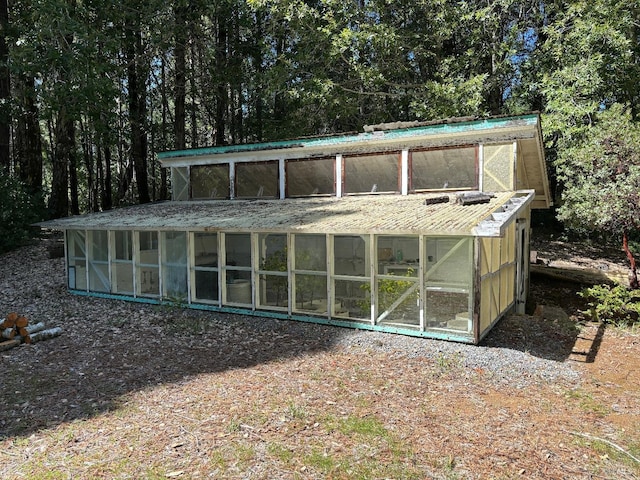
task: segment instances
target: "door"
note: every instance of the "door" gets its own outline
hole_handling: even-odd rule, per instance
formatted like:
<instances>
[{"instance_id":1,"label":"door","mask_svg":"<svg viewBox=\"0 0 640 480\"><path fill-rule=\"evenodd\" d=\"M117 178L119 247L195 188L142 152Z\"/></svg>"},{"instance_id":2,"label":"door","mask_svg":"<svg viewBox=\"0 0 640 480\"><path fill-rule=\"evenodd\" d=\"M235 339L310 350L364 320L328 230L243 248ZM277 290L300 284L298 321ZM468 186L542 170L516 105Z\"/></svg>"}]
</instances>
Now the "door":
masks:
<instances>
[{"instance_id":1,"label":"door","mask_svg":"<svg viewBox=\"0 0 640 480\"><path fill-rule=\"evenodd\" d=\"M529 253L528 222L524 219L518 219L516 225L516 293L515 297L516 303L516 313L524 314L528 292L529 274Z\"/></svg>"}]
</instances>

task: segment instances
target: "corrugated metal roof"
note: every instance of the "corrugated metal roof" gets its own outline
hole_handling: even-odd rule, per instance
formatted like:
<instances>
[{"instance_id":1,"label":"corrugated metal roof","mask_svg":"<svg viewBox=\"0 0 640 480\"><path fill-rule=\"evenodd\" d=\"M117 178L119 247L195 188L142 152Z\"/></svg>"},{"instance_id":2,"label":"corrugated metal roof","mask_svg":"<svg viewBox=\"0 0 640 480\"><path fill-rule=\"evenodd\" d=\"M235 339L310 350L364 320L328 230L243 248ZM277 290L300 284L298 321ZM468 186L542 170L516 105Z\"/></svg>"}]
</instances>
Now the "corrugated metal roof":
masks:
<instances>
[{"instance_id":1,"label":"corrugated metal roof","mask_svg":"<svg viewBox=\"0 0 640 480\"><path fill-rule=\"evenodd\" d=\"M168 164L171 159L190 157L228 155L253 152L295 149L320 149L329 147L338 153L348 145L387 142L400 142L407 139L423 137L431 138L445 136L468 134L506 129L538 128L539 118L537 114L519 116L507 117L495 117L473 120L456 121L452 118L448 121L431 122L414 127L370 131L356 134L336 135L257 143L228 145L162 152L158 153L158 158Z\"/></svg>"},{"instance_id":2,"label":"corrugated metal roof","mask_svg":"<svg viewBox=\"0 0 640 480\"><path fill-rule=\"evenodd\" d=\"M234 200L175 202L165 202L128 207L115 210L58 219L40 223L41 227L54 229L167 230L212 231L265 231L274 232L351 234L368 233L393 234L472 235L482 223L496 225L494 213L504 211L503 206L518 198L518 194L511 192L497 194L489 203L463 206L455 204L455 196L451 194L449 203L425 205L425 200L434 194L396 195L373 195L275 200ZM486 231L480 235L495 235L495 227L493 233Z\"/></svg>"}]
</instances>

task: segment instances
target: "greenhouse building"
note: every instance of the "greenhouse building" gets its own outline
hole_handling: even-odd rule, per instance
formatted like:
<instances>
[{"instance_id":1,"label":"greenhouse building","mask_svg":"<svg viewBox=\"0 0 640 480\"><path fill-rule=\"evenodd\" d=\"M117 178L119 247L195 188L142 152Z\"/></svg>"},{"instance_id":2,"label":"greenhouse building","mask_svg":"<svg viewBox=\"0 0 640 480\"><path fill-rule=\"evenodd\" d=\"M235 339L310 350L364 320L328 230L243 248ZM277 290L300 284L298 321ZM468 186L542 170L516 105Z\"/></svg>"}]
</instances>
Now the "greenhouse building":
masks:
<instances>
[{"instance_id":1,"label":"greenhouse building","mask_svg":"<svg viewBox=\"0 0 640 480\"><path fill-rule=\"evenodd\" d=\"M68 288L74 293L153 303L176 303L187 307L246 314L296 320L478 344L500 318L508 312L523 312L528 291L530 210L551 205L538 114L520 116L446 120L441 122L384 124L366 127L364 133L263 143L211 147L160 153L159 160L171 172L172 200L41 222L41 227L64 231Z\"/></svg>"}]
</instances>

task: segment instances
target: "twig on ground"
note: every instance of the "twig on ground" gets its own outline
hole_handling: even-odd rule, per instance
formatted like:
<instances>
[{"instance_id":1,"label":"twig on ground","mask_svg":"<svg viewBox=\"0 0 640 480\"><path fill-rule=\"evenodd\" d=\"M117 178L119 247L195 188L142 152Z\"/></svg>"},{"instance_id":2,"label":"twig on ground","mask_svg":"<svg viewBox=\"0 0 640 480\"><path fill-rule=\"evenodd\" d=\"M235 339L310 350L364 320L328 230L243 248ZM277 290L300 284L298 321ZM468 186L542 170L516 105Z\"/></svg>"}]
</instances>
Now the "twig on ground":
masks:
<instances>
[{"instance_id":1,"label":"twig on ground","mask_svg":"<svg viewBox=\"0 0 640 480\"><path fill-rule=\"evenodd\" d=\"M623 448L613 442L603 438L583 433L571 431L570 434L592 440L596 441L600 441L610 446L634 460L636 462L640 464L640 459L636 457L627 451Z\"/></svg>"}]
</instances>

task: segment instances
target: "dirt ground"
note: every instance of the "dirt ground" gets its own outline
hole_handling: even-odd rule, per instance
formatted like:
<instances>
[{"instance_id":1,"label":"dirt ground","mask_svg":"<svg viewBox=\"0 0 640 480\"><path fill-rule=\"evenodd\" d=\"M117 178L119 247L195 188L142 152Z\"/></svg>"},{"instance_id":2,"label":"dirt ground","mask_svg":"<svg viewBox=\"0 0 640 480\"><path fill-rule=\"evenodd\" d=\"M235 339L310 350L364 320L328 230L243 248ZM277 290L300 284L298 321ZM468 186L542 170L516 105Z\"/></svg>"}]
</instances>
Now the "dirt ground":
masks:
<instances>
[{"instance_id":1,"label":"dirt ground","mask_svg":"<svg viewBox=\"0 0 640 480\"><path fill-rule=\"evenodd\" d=\"M576 284L534 275L531 286L531 314L505 317L477 351L496 353L508 370L509 362L542 360L561 371L575 371L575 377L519 378L519 374L497 376L490 365L467 366L453 348L444 349L428 358L397 350L395 339L367 345L337 346L342 329L269 321L256 328L255 320L227 324L221 318L180 311L69 295L64 287L59 259L42 266L39 251L29 251L0 259L0 263L39 261L37 274L51 279L51 285L28 289L35 305L53 298L60 303L37 311L64 317L65 334L49 341L0 352L0 479L138 478L337 479L640 479L640 334L586 321L579 311L584 308ZM625 269L622 253L546 239L533 246L551 266L562 263L599 269Z\"/></svg>"}]
</instances>

